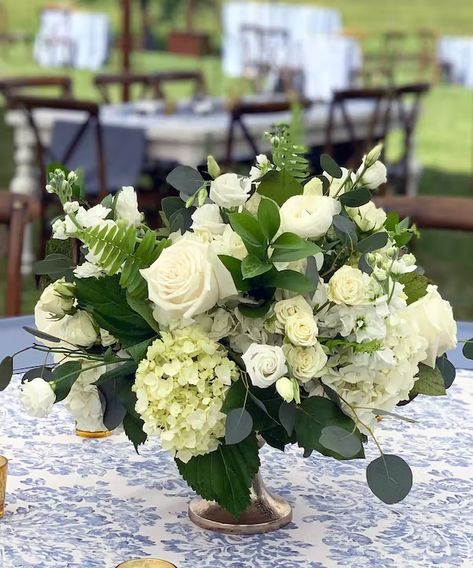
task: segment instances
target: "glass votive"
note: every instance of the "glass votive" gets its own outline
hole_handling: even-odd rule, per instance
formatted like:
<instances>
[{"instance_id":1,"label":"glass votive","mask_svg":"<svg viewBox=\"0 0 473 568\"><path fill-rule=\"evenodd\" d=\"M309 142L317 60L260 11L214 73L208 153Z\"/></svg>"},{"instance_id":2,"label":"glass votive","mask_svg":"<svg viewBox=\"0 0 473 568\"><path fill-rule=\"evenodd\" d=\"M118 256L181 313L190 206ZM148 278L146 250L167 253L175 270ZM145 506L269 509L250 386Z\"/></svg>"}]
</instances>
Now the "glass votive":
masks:
<instances>
[{"instance_id":1,"label":"glass votive","mask_svg":"<svg viewBox=\"0 0 473 568\"><path fill-rule=\"evenodd\" d=\"M177 568L176 565L164 560L147 558L130 560L120 564L115 568Z\"/></svg>"},{"instance_id":2,"label":"glass votive","mask_svg":"<svg viewBox=\"0 0 473 568\"><path fill-rule=\"evenodd\" d=\"M4 515L5 499L7 479L8 464L8 460L4 456L0 456L0 517L1 519Z\"/></svg>"}]
</instances>

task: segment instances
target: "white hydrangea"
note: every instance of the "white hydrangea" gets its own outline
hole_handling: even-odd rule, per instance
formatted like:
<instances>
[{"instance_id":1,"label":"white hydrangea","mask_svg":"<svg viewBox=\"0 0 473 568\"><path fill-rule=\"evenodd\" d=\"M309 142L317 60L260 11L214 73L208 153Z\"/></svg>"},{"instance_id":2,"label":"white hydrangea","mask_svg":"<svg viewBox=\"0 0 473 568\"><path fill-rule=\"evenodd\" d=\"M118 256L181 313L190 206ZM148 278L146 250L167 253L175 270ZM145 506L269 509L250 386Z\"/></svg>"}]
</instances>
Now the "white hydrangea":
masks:
<instances>
[{"instance_id":1,"label":"white hydrangea","mask_svg":"<svg viewBox=\"0 0 473 568\"><path fill-rule=\"evenodd\" d=\"M205 454L216 449L225 430L225 416L221 411L224 398L231 383L239 377L235 363L229 360L223 347L209 338L196 325L184 329L162 333L161 339L156 340L148 349L146 358L139 363L133 388L137 396L136 410L144 421L144 431L149 435L155 435L160 438L161 446L183 462L187 462L194 456Z\"/></svg>"}]
</instances>

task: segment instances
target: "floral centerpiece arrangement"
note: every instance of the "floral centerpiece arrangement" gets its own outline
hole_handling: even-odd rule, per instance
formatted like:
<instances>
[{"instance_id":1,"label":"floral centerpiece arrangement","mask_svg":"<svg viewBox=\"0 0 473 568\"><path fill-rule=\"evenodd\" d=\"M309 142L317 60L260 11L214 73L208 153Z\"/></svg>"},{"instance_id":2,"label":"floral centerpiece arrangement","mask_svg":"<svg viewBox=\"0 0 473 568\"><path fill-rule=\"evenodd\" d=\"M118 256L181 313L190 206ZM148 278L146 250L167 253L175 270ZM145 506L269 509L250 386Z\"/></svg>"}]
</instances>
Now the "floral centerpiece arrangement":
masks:
<instances>
[{"instance_id":1,"label":"floral centerpiece arrangement","mask_svg":"<svg viewBox=\"0 0 473 568\"><path fill-rule=\"evenodd\" d=\"M51 279L35 308L37 330L28 329L39 341L33 347L50 354L54 360L25 373L20 396L27 411L34 416L47 416L55 403L63 401L82 430L114 429L120 426L136 448L155 435L174 458L182 478L204 499L215 501L237 518L249 505L251 484L260 466L258 436L282 452L288 444L297 444L306 458L314 452L340 460L361 459L369 438L378 446L381 455L367 466L367 481L374 494L388 504L401 501L412 486L412 472L403 458L382 451L374 432L386 419L409 419L394 410L421 395L444 395L456 375L444 352L456 346L456 327L450 306L427 279L406 246L417 230L393 213L387 215L371 201L373 191L386 181L386 168L379 160L380 146L367 153L357 171L342 169L328 155L321 155L322 175L309 178L307 163L287 128L281 127L272 136L272 159L259 155L248 177L222 172L211 156L205 173L180 165L167 178L180 195L162 199L162 229L152 231L143 221L133 188L127 187L92 208L86 205L77 174L54 170L46 190L58 196L65 214L53 223L53 239L71 240L73 256L51 254L37 265L37 272ZM8 357L0 364L0 388L6 388L13 374L13 357Z\"/></svg>"}]
</instances>

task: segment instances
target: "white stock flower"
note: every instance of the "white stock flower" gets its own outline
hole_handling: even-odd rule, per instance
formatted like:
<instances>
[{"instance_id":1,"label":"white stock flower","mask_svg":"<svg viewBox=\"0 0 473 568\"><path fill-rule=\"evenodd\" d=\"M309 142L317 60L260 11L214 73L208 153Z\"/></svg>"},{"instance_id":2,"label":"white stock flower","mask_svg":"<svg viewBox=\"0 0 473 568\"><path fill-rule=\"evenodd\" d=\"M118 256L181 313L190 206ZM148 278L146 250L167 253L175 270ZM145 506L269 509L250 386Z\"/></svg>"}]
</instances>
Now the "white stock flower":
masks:
<instances>
[{"instance_id":1,"label":"white stock flower","mask_svg":"<svg viewBox=\"0 0 473 568\"><path fill-rule=\"evenodd\" d=\"M259 345L253 342L242 356L248 374L253 385L261 388L265 388L274 384L277 380L287 373L287 368L283 351L281 347L269 345Z\"/></svg>"},{"instance_id":2,"label":"white stock flower","mask_svg":"<svg viewBox=\"0 0 473 568\"><path fill-rule=\"evenodd\" d=\"M387 181L387 170L385 165L381 161L377 161L365 170L361 178L361 182L363 186L369 189L373 190L378 188ZM357 172L357 176L361 175L365 165L366 155L362 164Z\"/></svg>"},{"instance_id":3,"label":"white stock flower","mask_svg":"<svg viewBox=\"0 0 473 568\"><path fill-rule=\"evenodd\" d=\"M193 222L191 227L194 231L199 230L207 231L213 235L221 235L224 231L227 225L223 221L220 212L219 206L215 204L205 204L202 206L197 208L192 215Z\"/></svg>"},{"instance_id":4,"label":"white stock flower","mask_svg":"<svg viewBox=\"0 0 473 568\"><path fill-rule=\"evenodd\" d=\"M311 306L308 303L301 295L288 299L279 301L274 304L274 313L279 324L284 328L289 318L293 316L307 314L312 315L313 313Z\"/></svg>"},{"instance_id":5,"label":"white stock flower","mask_svg":"<svg viewBox=\"0 0 473 568\"><path fill-rule=\"evenodd\" d=\"M212 249L210 244L206 243L189 233L172 245L164 250L156 261L147 269L140 271L148 285L148 296L155 307L153 312L156 319L161 325L167 325L176 320L190 320L195 316L203 313L215 306L219 300L238 294L231 275Z\"/></svg>"},{"instance_id":6,"label":"white stock flower","mask_svg":"<svg viewBox=\"0 0 473 568\"><path fill-rule=\"evenodd\" d=\"M106 428L103 423L103 410L97 387L93 384L106 370L106 366L102 366L95 369L86 370L81 373L71 389L64 402L65 406L76 421L76 428L83 431L90 432L104 431ZM87 366L87 360L83 363Z\"/></svg>"},{"instance_id":7,"label":"white stock flower","mask_svg":"<svg viewBox=\"0 0 473 568\"><path fill-rule=\"evenodd\" d=\"M237 175L233 173L227 173L221 175L211 182L209 196L212 201L221 207L228 208L237 207L244 204L248 200L251 189L251 180Z\"/></svg>"},{"instance_id":8,"label":"white stock flower","mask_svg":"<svg viewBox=\"0 0 473 568\"><path fill-rule=\"evenodd\" d=\"M427 288L427 294L407 307L403 313L403 317L412 325L418 326L420 336L424 338L428 344L426 352L426 358L421 361L431 367L435 367L437 357L443 354L447 351L456 347L457 343L457 326L454 319L451 305L441 297L437 290L437 286L429 285Z\"/></svg>"},{"instance_id":9,"label":"white stock flower","mask_svg":"<svg viewBox=\"0 0 473 568\"><path fill-rule=\"evenodd\" d=\"M287 319L285 327L285 335L293 345L305 347L312 346L317 342L318 330L317 322L316 321L312 314L304 314L306 313L292 316Z\"/></svg>"},{"instance_id":10,"label":"white stock flower","mask_svg":"<svg viewBox=\"0 0 473 568\"><path fill-rule=\"evenodd\" d=\"M104 275L105 273L100 267L93 263L88 261L85 261L74 269L74 275L78 278L89 278L91 277L98 278Z\"/></svg>"},{"instance_id":11,"label":"white stock flower","mask_svg":"<svg viewBox=\"0 0 473 568\"><path fill-rule=\"evenodd\" d=\"M78 202L76 201L72 201L74 202L66 202L63 207L63 209L66 214L75 213L79 210L80 206Z\"/></svg>"},{"instance_id":12,"label":"white stock flower","mask_svg":"<svg viewBox=\"0 0 473 568\"><path fill-rule=\"evenodd\" d=\"M358 305L366 303L367 297L367 288L369 280L369 276L361 272L359 269L344 265L334 273L327 285L327 296L330 301L337 304Z\"/></svg>"},{"instance_id":13,"label":"white stock flower","mask_svg":"<svg viewBox=\"0 0 473 568\"><path fill-rule=\"evenodd\" d=\"M143 220L144 216L138 209L138 201L136 193L132 186L123 186L121 190L117 195L115 199L115 214L116 218L125 220L128 225L139 226Z\"/></svg>"},{"instance_id":14,"label":"white stock flower","mask_svg":"<svg viewBox=\"0 0 473 568\"><path fill-rule=\"evenodd\" d=\"M41 418L48 416L52 409L56 399L55 394L50 384L40 377L37 377L30 381L24 382L21 387L21 394L20 396L21 402L27 413L31 416Z\"/></svg>"},{"instance_id":15,"label":"white stock flower","mask_svg":"<svg viewBox=\"0 0 473 568\"><path fill-rule=\"evenodd\" d=\"M57 219L52 225L52 237L53 239L62 240L67 240L69 237L67 230L65 221L61 220L62 219Z\"/></svg>"},{"instance_id":16,"label":"white stock flower","mask_svg":"<svg viewBox=\"0 0 473 568\"><path fill-rule=\"evenodd\" d=\"M320 376L322 371L327 363L328 358L323 350L321 345L317 342L313 347L298 347L287 344L282 347L285 354L287 362L294 377L304 384L313 379Z\"/></svg>"},{"instance_id":17,"label":"white stock flower","mask_svg":"<svg viewBox=\"0 0 473 568\"><path fill-rule=\"evenodd\" d=\"M364 205L357 208L352 208L348 207L347 211L349 215L362 232L376 231L380 230L383 226L386 220L386 213L382 208L378 208L372 201L370 201Z\"/></svg>"},{"instance_id":18,"label":"white stock flower","mask_svg":"<svg viewBox=\"0 0 473 568\"><path fill-rule=\"evenodd\" d=\"M303 238L319 238L325 235L332 224L333 216L341 212L341 205L338 201L326 196L310 195L296 195L288 199L280 208L281 224L281 231L294 233Z\"/></svg>"},{"instance_id":19,"label":"white stock flower","mask_svg":"<svg viewBox=\"0 0 473 568\"><path fill-rule=\"evenodd\" d=\"M100 204L98 204L93 207L89 209L85 209L84 207L80 207L76 214L77 222L84 228L91 228L103 224L103 222L111 210L107 208Z\"/></svg>"}]
</instances>

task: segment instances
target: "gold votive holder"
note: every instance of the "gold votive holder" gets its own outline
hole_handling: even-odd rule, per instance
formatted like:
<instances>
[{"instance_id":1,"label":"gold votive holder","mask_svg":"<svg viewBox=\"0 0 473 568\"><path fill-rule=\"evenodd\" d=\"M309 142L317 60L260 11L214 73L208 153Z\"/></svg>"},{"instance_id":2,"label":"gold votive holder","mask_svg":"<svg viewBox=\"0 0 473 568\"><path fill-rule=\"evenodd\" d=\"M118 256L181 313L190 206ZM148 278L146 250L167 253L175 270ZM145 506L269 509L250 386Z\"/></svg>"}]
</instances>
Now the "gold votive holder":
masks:
<instances>
[{"instance_id":1,"label":"gold votive holder","mask_svg":"<svg viewBox=\"0 0 473 568\"><path fill-rule=\"evenodd\" d=\"M158 559L145 558L141 559L130 560L120 564L115 567L117 568L177 568L177 566L167 561Z\"/></svg>"},{"instance_id":2,"label":"gold votive holder","mask_svg":"<svg viewBox=\"0 0 473 568\"><path fill-rule=\"evenodd\" d=\"M100 431L93 431L95 432L81 430L76 428L75 432L77 436L84 438L93 439L97 439L106 438L112 435L113 432L108 430Z\"/></svg>"},{"instance_id":3,"label":"gold votive holder","mask_svg":"<svg viewBox=\"0 0 473 568\"><path fill-rule=\"evenodd\" d=\"M8 461L6 457L0 455L0 517L1 519L4 515L5 499L7 479L8 465Z\"/></svg>"}]
</instances>

